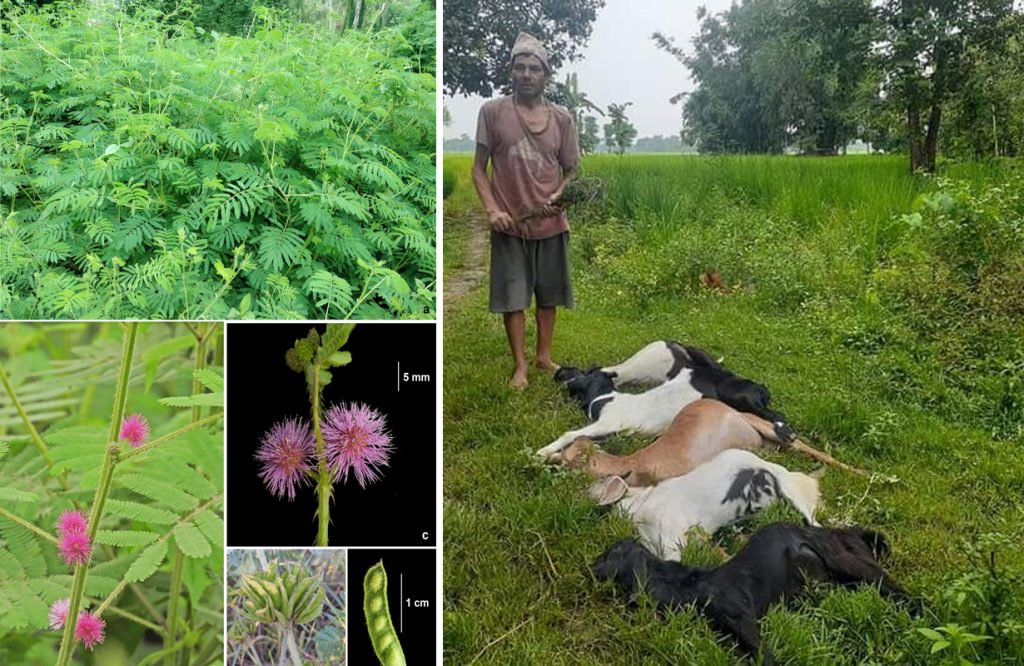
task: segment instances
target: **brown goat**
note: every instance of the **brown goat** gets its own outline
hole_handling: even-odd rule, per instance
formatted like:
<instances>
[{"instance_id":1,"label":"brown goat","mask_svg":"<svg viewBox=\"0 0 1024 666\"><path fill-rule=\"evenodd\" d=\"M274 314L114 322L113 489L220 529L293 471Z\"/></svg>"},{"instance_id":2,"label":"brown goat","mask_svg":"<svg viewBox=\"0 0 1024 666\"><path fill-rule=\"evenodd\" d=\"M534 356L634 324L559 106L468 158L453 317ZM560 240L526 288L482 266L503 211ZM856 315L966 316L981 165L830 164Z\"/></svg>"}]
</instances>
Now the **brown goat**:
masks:
<instances>
[{"instance_id":1,"label":"brown goat","mask_svg":"<svg viewBox=\"0 0 1024 666\"><path fill-rule=\"evenodd\" d=\"M648 446L631 454L619 456L601 451L590 438L580 437L562 452L562 462L568 466L582 469L594 478L621 476L631 486L649 486L665 479L683 475L711 459L724 450L732 448L752 450L767 442L782 444L770 422L752 414L740 412L721 402L711 399L700 399L687 405L678 413L665 433Z\"/></svg>"}]
</instances>

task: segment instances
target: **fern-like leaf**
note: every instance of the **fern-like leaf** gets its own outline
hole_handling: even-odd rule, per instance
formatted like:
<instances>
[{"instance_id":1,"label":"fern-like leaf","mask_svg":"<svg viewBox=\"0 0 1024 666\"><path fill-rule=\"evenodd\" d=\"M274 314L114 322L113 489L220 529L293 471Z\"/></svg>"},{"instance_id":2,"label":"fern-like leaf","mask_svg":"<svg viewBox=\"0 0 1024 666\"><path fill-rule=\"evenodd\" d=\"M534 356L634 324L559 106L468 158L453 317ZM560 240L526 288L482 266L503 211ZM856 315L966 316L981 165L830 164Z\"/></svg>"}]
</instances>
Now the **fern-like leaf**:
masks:
<instances>
[{"instance_id":1,"label":"fern-like leaf","mask_svg":"<svg viewBox=\"0 0 1024 666\"><path fill-rule=\"evenodd\" d=\"M194 497L165 482L155 480L149 477L137 474L128 474L117 477L117 481L133 491L169 508L174 511L179 513L193 508L198 504L198 500Z\"/></svg>"},{"instance_id":2,"label":"fern-like leaf","mask_svg":"<svg viewBox=\"0 0 1024 666\"><path fill-rule=\"evenodd\" d=\"M96 534L96 542L102 544L120 547L125 547L145 545L153 542L160 536L156 533L145 531L115 530L98 530Z\"/></svg>"},{"instance_id":3,"label":"fern-like leaf","mask_svg":"<svg viewBox=\"0 0 1024 666\"><path fill-rule=\"evenodd\" d=\"M145 504L136 502L113 499L108 499L105 505L105 513L112 515L156 525L169 525L175 523L177 519L177 514Z\"/></svg>"},{"instance_id":4,"label":"fern-like leaf","mask_svg":"<svg viewBox=\"0 0 1024 666\"><path fill-rule=\"evenodd\" d=\"M212 551L210 544L196 526L190 523L186 523L177 526L174 530L174 535L175 541L179 549L187 556L191 558L204 558L210 555Z\"/></svg>"},{"instance_id":5,"label":"fern-like leaf","mask_svg":"<svg viewBox=\"0 0 1024 666\"><path fill-rule=\"evenodd\" d=\"M161 541L146 548L131 565L125 575L125 580L131 583L136 583L144 581L154 574L162 563L168 552L168 545L166 541Z\"/></svg>"}]
</instances>

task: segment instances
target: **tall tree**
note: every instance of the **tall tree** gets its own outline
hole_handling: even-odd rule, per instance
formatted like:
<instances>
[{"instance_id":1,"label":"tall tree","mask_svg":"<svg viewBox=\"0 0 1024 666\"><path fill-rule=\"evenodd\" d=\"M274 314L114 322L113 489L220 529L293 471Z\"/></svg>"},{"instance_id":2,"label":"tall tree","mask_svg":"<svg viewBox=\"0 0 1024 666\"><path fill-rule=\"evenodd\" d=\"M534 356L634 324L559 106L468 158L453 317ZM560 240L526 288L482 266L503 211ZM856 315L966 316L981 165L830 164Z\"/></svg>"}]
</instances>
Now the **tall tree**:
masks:
<instances>
[{"instance_id":1,"label":"tall tree","mask_svg":"<svg viewBox=\"0 0 1024 666\"><path fill-rule=\"evenodd\" d=\"M579 89L578 79L575 73L566 74L565 82L553 82L546 94L549 100L566 108L572 117L581 143L581 151L584 138L584 113L592 110L602 116L605 114L601 108L590 100L586 93Z\"/></svg>"},{"instance_id":2,"label":"tall tree","mask_svg":"<svg viewBox=\"0 0 1024 666\"><path fill-rule=\"evenodd\" d=\"M447 94L478 94L489 98L496 90L506 88L509 81L509 53L519 31L526 31L540 39L548 50L550 63L555 70L564 62L579 56L590 35L598 10L604 6L604 0L541 0L537 1L515 0L500 3L493 0L446 0L444 4L443 34L444 38L444 89Z\"/></svg>"},{"instance_id":3,"label":"tall tree","mask_svg":"<svg viewBox=\"0 0 1024 666\"><path fill-rule=\"evenodd\" d=\"M632 144L637 135L637 131L627 118L625 112L626 108L633 102L626 102L622 104L610 103L607 114L611 121L604 126L605 141L610 151L613 149L621 156Z\"/></svg>"},{"instance_id":4,"label":"tall tree","mask_svg":"<svg viewBox=\"0 0 1024 666\"><path fill-rule=\"evenodd\" d=\"M704 152L779 152L793 144L805 152L833 155L856 135L855 99L865 91L861 83L868 70L869 49L877 31L869 0L745 0L722 14L710 15L703 7L698 10L700 29L690 54L661 32L654 35L655 42L689 69L698 90L672 98L684 102L684 140L695 144Z\"/></svg>"},{"instance_id":5,"label":"tall tree","mask_svg":"<svg viewBox=\"0 0 1024 666\"><path fill-rule=\"evenodd\" d=\"M579 143L582 154L590 154L596 152L600 140L597 117L590 115L586 115L583 120L583 126L579 133Z\"/></svg>"},{"instance_id":6,"label":"tall tree","mask_svg":"<svg viewBox=\"0 0 1024 666\"><path fill-rule=\"evenodd\" d=\"M986 59L1003 53L1013 24L1006 20L1013 15L1013 0L888 0L880 7L886 34L884 58L887 75L886 88L887 98L904 110L911 170L934 172L940 130L944 109L962 92Z\"/></svg>"}]
</instances>

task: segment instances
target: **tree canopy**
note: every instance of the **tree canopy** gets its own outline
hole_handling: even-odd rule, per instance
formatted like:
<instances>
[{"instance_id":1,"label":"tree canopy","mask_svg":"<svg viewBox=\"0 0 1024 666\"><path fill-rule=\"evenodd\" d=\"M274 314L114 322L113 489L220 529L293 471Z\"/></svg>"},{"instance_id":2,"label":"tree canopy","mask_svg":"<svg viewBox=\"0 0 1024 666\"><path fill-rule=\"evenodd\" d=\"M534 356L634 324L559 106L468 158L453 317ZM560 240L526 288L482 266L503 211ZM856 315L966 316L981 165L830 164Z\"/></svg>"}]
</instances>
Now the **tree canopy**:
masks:
<instances>
[{"instance_id":1,"label":"tree canopy","mask_svg":"<svg viewBox=\"0 0 1024 666\"><path fill-rule=\"evenodd\" d=\"M777 153L790 149L807 154L835 154L857 139L884 150L908 150L911 169L934 170L937 149L977 156L989 154L1014 155L1024 151L1024 104L1020 104L1024 82L1024 15L1014 9L1012 0L885 0L743 0L719 15L698 9L699 31L688 50L661 32L652 36L659 47L675 56L689 70L697 88L675 96L683 105L683 137L704 152Z\"/></svg>"}]
</instances>

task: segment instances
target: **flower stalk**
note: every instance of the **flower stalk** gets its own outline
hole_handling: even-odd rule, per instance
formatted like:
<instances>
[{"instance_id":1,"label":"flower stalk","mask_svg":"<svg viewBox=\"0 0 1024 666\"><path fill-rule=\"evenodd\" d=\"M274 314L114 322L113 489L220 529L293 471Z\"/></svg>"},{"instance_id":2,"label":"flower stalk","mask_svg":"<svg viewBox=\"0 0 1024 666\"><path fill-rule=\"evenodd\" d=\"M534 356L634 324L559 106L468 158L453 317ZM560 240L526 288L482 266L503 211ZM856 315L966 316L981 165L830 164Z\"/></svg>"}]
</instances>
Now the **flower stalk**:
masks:
<instances>
[{"instance_id":1,"label":"flower stalk","mask_svg":"<svg viewBox=\"0 0 1024 666\"><path fill-rule=\"evenodd\" d=\"M114 468L118 457L117 437L124 414L139 323L131 322L127 326L124 336L119 376L115 389L114 407L107 439L108 445L88 524L88 536L90 544L94 542L105 503L110 490ZM89 566L87 562L75 565L69 608L56 666L69 666L74 650L75 642L75 632Z\"/></svg>"},{"instance_id":2,"label":"flower stalk","mask_svg":"<svg viewBox=\"0 0 1024 666\"><path fill-rule=\"evenodd\" d=\"M313 427L317 450L318 478L317 486L318 502L318 529L316 541L316 547L328 547L328 535L330 519L330 503L333 491L331 476L327 467L324 452L325 447L321 429L321 410L320 401L321 397L320 374L320 366L315 364L312 368L312 383L311 390Z\"/></svg>"}]
</instances>

